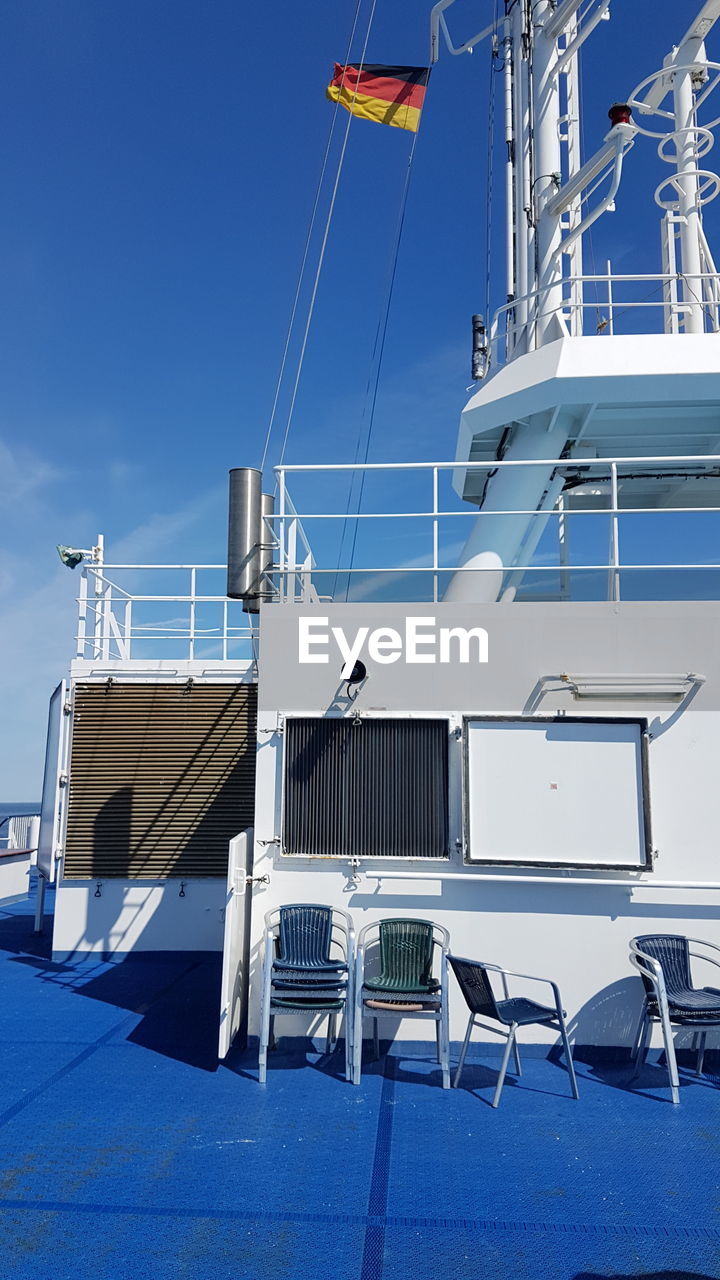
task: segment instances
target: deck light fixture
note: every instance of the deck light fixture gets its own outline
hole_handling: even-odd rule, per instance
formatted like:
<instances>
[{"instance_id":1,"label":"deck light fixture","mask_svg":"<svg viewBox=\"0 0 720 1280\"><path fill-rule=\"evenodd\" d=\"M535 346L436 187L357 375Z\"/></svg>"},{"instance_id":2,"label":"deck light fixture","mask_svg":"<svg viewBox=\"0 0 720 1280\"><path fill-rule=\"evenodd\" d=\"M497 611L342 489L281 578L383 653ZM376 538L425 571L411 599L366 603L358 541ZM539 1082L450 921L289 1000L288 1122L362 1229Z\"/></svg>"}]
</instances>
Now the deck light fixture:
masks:
<instances>
[{"instance_id":1,"label":"deck light fixture","mask_svg":"<svg viewBox=\"0 0 720 1280\"><path fill-rule=\"evenodd\" d=\"M686 697L693 687L697 687L705 683L705 676L693 673L668 675L664 674L574 675L563 673L559 678L568 688L576 700L591 699L605 699L616 700L645 698L658 701L675 700L679 701Z\"/></svg>"},{"instance_id":2,"label":"deck light fixture","mask_svg":"<svg viewBox=\"0 0 720 1280\"><path fill-rule=\"evenodd\" d=\"M68 568L73 569L79 565L86 554L91 554L82 550L69 547L62 544L58 544L57 549L61 562Z\"/></svg>"},{"instance_id":3,"label":"deck light fixture","mask_svg":"<svg viewBox=\"0 0 720 1280\"><path fill-rule=\"evenodd\" d=\"M61 561L67 567L73 569L86 559L95 564L103 564L104 542L103 536L99 534L97 543L92 549L71 547L63 544L57 544L56 548Z\"/></svg>"}]
</instances>

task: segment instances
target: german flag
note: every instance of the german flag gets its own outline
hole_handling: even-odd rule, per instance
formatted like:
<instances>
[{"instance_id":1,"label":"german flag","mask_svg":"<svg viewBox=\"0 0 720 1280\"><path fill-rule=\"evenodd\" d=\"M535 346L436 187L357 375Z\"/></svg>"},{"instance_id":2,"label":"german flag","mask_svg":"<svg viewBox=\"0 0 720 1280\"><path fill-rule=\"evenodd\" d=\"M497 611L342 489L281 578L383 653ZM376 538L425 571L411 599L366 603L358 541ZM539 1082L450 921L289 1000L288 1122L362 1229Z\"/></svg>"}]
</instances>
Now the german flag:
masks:
<instances>
[{"instance_id":1,"label":"german flag","mask_svg":"<svg viewBox=\"0 0 720 1280\"><path fill-rule=\"evenodd\" d=\"M345 66L335 64L333 78L326 92L329 99L339 103L355 116L416 132L419 126L420 116L431 68L380 65L374 64L349 64Z\"/></svg>"}]
</instances>

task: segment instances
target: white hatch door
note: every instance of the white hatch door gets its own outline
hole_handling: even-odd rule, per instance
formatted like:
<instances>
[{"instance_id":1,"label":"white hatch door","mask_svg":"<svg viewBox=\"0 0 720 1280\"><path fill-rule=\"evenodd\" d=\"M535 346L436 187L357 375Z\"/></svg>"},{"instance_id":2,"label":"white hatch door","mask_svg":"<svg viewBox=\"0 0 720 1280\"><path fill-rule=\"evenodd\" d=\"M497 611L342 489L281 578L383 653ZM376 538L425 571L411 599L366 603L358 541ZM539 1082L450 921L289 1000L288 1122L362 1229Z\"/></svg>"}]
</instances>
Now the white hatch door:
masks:
<instances>
[{"instance_id":1,"label":"white hatch door","mask_svg":"<svg viewBox=\"0 0 720 1280\"><path fill-rule=\"evenodd\" d=\"M252 865L254 834L253 829L247 829L230 841L225 918L218 1057L225 1058L245 1018L247 1003L249 941L252 893L248 891L247 879Z\"/></svg>"},{"instance_id":2,"label":"white hatch door","mask_svg":"<svg viewBox=\"0 0 720 1280\"><path fill-rule=\"evenodd\" d=\"M47 882L54 883L61 846L67 796L67 756L69 737L70 716L66 713L67 683L62 680L50 698L42 795L40 830L37 855L37 868Z\"/></svg>"},{"instance_id":3,"label":"white hatch door","mask_svg":"<svg viewBox=\"0 0 720 1280\"><path fill-rule=\"evenodd\" d=\"M503 864L642 869L649 864L649 801L643 727L641 721L575 720L568 717L554 721L507 719L466 721L466 844L468 861Z\"/></svg>"}]
</instances>

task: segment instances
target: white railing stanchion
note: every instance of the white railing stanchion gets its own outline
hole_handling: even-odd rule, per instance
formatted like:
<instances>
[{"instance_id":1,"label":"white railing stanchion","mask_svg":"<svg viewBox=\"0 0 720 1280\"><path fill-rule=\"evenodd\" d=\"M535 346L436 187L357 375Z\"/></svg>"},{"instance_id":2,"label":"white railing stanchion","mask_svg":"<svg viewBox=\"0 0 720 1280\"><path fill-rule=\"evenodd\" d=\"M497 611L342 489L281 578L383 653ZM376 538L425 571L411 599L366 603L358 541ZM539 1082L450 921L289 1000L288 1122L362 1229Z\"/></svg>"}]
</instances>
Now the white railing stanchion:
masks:
<instances>
[{"instance_id":1,"label":"white railing stanchion","mask_svg":"<svg viewBox=\"0 0 720 1280\"><path fill-rule=\"evenodd\" d=\"M189 639L189 655L191 661L195 656L195 637L196 615L197 570L194 566L190 572L190 592Z\"/></svg>"},{"instance_id":2,"label":"white railing stanchion","mask_svg":"<svg viewBox=\"0 0 720 1280\"><path fill-rule=\"evenodd\" d=\"M88 596L88 573L87 568L83 568L80 584L78 605L79 609L76 655L79 659L85 657L86 634L87 628Z\"/></svg>"},{"instance_id":3,"label":"white railing stanchion","mask_svg":"<svg viewBox=\"0 0 720 1280\"><path fill-rule=\"evenodd\" d=\"M129 660L132 656L132 599L128 598L125 602L124 611L124 643L126 651L126 656Z\"/></svg>"},{"instance_id":4,"label":"white railing stanchion","mask_svg":"<svg viewBox=\"0 0 720 1280\"><path fill-rule=\"evenodd\" d=\"M439 501L438 490L438 468L434 466L432 472L433 496L433 517L432 524L433 546L433 602L439 602L439 580L438 576L439 562L439 537L438 514Z\"/></svg>"},{"instance_id":5,"label":"white railing stanchion","mask_svg":"<svg viewBox=\"0 0 720 1280\"><path fill-rule=\"evenodd\" d=\"M286 471L281 466L278 470L279 503L278 553L280 584L280 599L287 599L288 579L286 573L287 564L286 543ZM283 594L283 586L285 590Z\"/></svg>"},{"instance_id":6,"label":"white railing stanchion","mask_svg":"<svg viewBox=\"0 0 720 1280\"><path fill-rule=\"evenodd\" d=\"M611 535L609 589L609 599L616 601L620 599L620 575L618 498L618 486L617 463L613 462L610 467L611 477Z\"/></svg>"}]
</instances>

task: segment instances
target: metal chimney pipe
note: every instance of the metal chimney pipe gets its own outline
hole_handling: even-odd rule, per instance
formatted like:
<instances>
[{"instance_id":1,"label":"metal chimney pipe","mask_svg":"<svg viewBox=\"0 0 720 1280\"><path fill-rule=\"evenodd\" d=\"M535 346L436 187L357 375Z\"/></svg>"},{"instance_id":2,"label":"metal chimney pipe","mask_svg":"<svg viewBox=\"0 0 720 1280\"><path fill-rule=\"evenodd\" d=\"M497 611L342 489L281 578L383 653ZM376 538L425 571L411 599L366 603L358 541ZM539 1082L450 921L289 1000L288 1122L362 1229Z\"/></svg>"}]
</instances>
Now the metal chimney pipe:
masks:
<instances>
[{"instance_id":1,"label":"metal chimney pipe","mask_svg":"<svg viewBox=\"0 0 720 1280\"><path fill-rule=\"evenodd\" d=\"M257 561L257 576L254 593L245 596L243 600L243 610L249 613L257 613L261 603L269 601L274 597L265 575L269 575L273 569L274 549L272 538L273 527L271 522L274 515L275 503L273 495L262 493L260 499L261 514L259 543Z\"/></svg>"},{"instance_id":2,"label":"metal chimney pipe","mask_svg":"<svg viewBox=\"0 0 720 1280\"><path fill-rule=\"evenodd\" d=\"M227 594L230 598L243 600L254 595L257 590L260 561L259 544L263 541L261 523L261 496L262 474L259 470L250 468L232 468L229 473L229 492Z\"/></svg>"}]
</instances>

